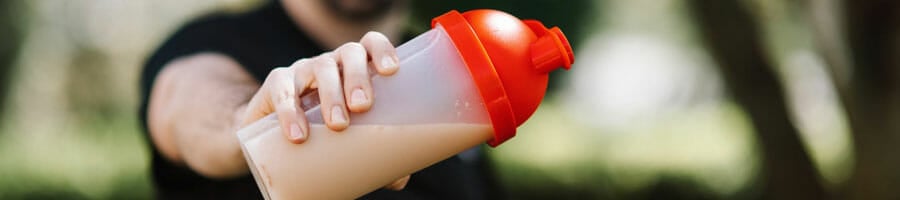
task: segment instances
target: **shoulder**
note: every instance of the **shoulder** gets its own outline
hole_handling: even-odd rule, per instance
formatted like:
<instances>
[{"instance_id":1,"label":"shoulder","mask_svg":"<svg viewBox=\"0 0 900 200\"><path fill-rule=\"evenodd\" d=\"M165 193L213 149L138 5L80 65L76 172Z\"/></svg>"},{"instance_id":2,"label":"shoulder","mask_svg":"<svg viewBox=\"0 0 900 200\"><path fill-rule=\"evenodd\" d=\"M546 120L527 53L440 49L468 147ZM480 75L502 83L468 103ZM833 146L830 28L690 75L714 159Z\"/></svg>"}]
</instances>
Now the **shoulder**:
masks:
<instances>
[{"instance_id":1,"label":"shoulder","mask_svg":"<svg viewBox=\"0 0 900 200\"><path fill-rule=\"evenodd\" d=\"M228 52L227 42L230 38L234 38L237 34L234 30L240 27L241 15L232 15L221 13L214 13L197 18L183 25L175 31L158 46L145 60L140 76L140 81L139 85L142 101L140 108L142 120L145 115L148 98L157 78L167 65L173 65L178 62L182 65L189 63L218 62L234 62L231 57L221 52ZM209 54L215 54L219 56L209 56Z\"/></svg>"},{"instance_id":2,"label":"shoulder","mask_svg":"<svg viewBox=\"0 0 900 200\"><path fill-rule=\"evenodd\" d=\"M236 21L233 16L229 16L221 14L215 14L199 18L184 25L167 38L156 50L149 58L146 64L148 67L165 65L166 63L179 57L194 53L201 51L215 50L217 45L221 43L220 41L227 40L233 31Z\"/></svg>"},{"instance_id":3,"label":"shoulder","mask_svg":"<svg viewBox=\"0 0 900 200\"><path fill-rule=\"evenodd\" d=\"M197 42L189 42L188 44L193 43L197 45L208 45L212 42L226 38L233 37L234 33L241 25L243 15L238 15L219 13L214 13L197 18L185 24L170 36L166 42L166 43L170 43L173 41L199 41ZM167 46L164 46L160 49L163 49Z\"/></svg>"},{"instance_id":4,"label":"shoulder","mask_svg":"<svg viewBox=\"0 0 900 200\"><path fill-rule=\"evenodd\" d=\"M233 57L232 53L236 47L231 41L242 37L241 28L246 22L245 18L251 14L247 13L236 14L212 13L195 19L184 24L163 41L146 59L141 76L141 88L147 91L152 85L154 79L165 66L181 58L190 56L201 53L217 53L229 57Z\"/></svg>"},{"instance_id":5,"label":"shoulder","mask_svg":"<svg viewBox=\"0 0 900 200\"><path fill-rule=\"evenodd\" d=\"M279 15L280 8L277 3L270 2L247 12L230 14L224 13L215 13L200 17L185 24L170 35L146 60L142 76L155 76L159 69L176 59L199 53L217 53L231 58L249 71L255 72L254 67L261 65L259 60L268 61L267 56L282 46L293 44L289 42L285 42L287 37L295 34L284 34L285 25L286 17Z\"/></svg>"},{"instance_id":6,"label":"shoulder","mask_svg":"<svg viewBox=\"0 0 900 200\"><path fill-rule=\"evenodd\" d=\"M209 79L213 78L222 81L255 83L253 78L247 72L243 70L240 64L231 57L219 53L209 52L203 52L177 58L166 64L165 68L160 70L156 78L158 82L174 82L172 81L163 81L178 76L192 79L201 80Z\"/></svg>"}]
</instances>

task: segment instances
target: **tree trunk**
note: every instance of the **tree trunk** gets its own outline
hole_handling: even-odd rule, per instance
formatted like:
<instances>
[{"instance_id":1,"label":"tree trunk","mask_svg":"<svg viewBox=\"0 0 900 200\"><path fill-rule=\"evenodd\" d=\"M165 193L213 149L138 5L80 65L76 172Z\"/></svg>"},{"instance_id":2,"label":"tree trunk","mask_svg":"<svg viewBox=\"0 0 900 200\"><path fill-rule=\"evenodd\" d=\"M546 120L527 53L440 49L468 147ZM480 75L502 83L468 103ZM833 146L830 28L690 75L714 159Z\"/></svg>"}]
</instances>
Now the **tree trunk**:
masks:
<instances>
[{"instance_id":1,"label":"tree trunk","mask_svg":"<svg viewBox=\"0 0 900 200\"><path fill-rule=\"evenodd\" d=\"M849 83L849 89L844 99L854 140L855 166L849 189L850 199L900 199L900 157L895 153L900 151L900 90L900 82L897 78L900 73L900 40L898 40L900 27L900 2L891 0L876 1L872 0L849 0L844 2L844 13L848 46L853 71Z\"/></svg>"},{"instance_id":2,"label":"tree trunk","mask_svg":"<svg viewBox=\"0 0 900 200\"><path fill-rule=\"evenodd\" d=\"M6 102L9 86L13 65L19 48L21 44L22 36L18 23L26 21L21 18L23 12L19 11L20 7L19 1L0 1L0 121L2 121L4 116L4 107Z\"/></svg>"},{"instance_id":3,"label":"tree trunk","mask_svg":"<svg viewBox=\"0 0 900 200\"><path fill-rule=\"evenodd\" d=\"M727 0L691 0L689 3L700 34L718 65L728 88L736 102L741 105L750 118L761 153L762 172L760 179L763 199L826 199L826 193L816 169L802 142L798 129L791 123L785 99L784 89L776 75L762 45L758 29L759 25L739 1Z\"/></svg>"}]
</instances>

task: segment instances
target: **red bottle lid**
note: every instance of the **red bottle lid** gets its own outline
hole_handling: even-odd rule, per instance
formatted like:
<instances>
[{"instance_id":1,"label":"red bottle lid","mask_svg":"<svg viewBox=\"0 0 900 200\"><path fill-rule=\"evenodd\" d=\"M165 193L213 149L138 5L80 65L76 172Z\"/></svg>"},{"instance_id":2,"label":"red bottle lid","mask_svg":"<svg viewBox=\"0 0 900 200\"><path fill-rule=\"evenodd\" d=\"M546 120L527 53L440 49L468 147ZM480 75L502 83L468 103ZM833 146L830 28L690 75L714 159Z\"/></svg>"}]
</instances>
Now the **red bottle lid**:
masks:
<instances>
[{"instance_id":1,"label":"red bottle lid","mask_svg":"<svg viewBox=\"0 0 900 200\"><path fill-rule=\"evenodd\" d=\"M533 114L544 97L548 81L548 73L560 67L568 70L574 61L574 55L567 39L558 27L546 28L541 22L534 20L522 20L501 11L482 9L460 13L454 10L432 19L432 27L440 24L449 35L468 68L482 96L494 129L494 138L487 143L493 147L497 146L515 135L516 129Z\"/></svg>"}]
</instances>

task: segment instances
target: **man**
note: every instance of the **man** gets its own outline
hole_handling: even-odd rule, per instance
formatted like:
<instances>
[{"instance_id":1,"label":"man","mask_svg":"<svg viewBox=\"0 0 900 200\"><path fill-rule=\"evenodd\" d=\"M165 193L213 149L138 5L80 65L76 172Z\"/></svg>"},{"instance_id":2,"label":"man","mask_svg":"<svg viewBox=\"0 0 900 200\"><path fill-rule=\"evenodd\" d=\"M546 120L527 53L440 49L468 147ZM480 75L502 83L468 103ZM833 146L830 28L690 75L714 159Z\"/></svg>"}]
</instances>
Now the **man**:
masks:
<instances>
[{"instance_id":1,"label":"man","mask_svg":"<svg viewBox=\"0 0 900 200\"><path fill-rule=\"evenodd\" d=\"M349 112L364 112L370 108L374 97L369 79L369 69L380 75L389 75L400 70L392 41L401 41L404 37L403 27L409 14L407 1L397 0L282 0L269 2L258 10L240 15L214 15L188 24L173 35L149 58L142 76L142 102L141 115L153 147L153 177L159 199L258 199L262 198L249 172L235 134L240 128L272 113L278 116L285 139L300 145L307 139L309 126L297 100L304 92L317 89L327 127L338 131L349 126ZM486 193L495 191L480 169L482 159L478 157L462 159L457 155L413 175L385 186L388 190L379 190L366 195L362 199L484 199Z\"/></svg>"}]
</instances>

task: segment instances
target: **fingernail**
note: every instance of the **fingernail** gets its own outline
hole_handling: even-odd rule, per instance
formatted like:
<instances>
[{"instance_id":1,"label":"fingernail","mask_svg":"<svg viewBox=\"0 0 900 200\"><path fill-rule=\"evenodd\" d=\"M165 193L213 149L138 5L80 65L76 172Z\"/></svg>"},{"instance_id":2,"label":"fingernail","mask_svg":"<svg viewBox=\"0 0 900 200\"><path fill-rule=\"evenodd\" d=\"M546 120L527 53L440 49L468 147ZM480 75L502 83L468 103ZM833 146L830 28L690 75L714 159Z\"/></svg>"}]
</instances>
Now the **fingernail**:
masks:
<instances>
[{"instance_id":1,"label":"fingernail","mask_svg":"<svg viewBox=\"0 0 900 200\"><path fill-rule=\"evenodd\" d=\"M395 59L393 57L389 56L384 56L381 61L382 66L381 67L386 69L388 68L395 67L396 63Z\"/></svg>"},{"instance_id":2,"label":"fingernail","mask_svg":"<svg viewBox=\"0 0 900 200\"><path fill-rule=\"evenodd\" d=\"M343 110L341 106L334 106L331 113L331 120L333 124L341 124L346 123L346 118L344 115L344 114Z\"/></svg>"},{"instance_id":3,"label":"fingernail","mask_svg":"<svg viewBox=\"0 0 900 200\"><path fill-rule=\"evenodd\" d=\"M299 139L303 139L304 136L301 129L300 129L299 125L295 124L291 124L290 127L290 133L292 138Z\"/></svg>"},{"instance_id":4,"label":"fingernail","mask_svg":"<svg viewBox=\"0 0 900 200\"><path fill-rule=\"evenodd\" d=\"M356 89L352 92L351 97L351 103L354 105L361 105L366 103L367 99L367 98L364 91L361 89Z\"/></svg>"}]
</instances>

